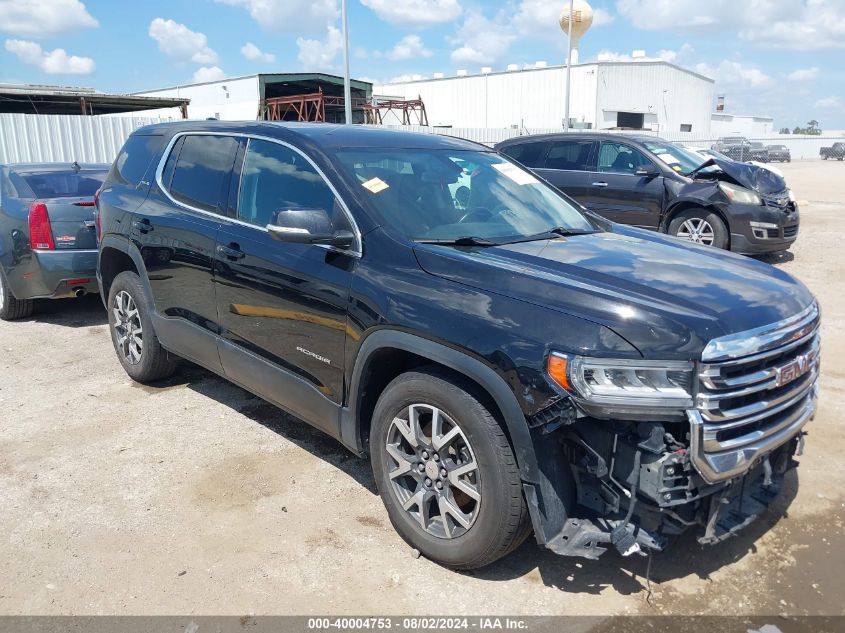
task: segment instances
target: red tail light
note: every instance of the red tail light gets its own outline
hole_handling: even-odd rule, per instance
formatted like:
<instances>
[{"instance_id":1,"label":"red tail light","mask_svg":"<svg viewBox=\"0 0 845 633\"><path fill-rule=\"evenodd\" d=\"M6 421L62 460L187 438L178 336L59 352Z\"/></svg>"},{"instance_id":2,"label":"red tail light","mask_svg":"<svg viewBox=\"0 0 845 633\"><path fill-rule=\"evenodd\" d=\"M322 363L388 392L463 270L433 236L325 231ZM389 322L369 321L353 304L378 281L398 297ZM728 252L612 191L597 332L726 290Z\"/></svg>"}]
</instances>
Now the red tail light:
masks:
<instances>
[{"instance_id":1,"label":"red tail light","mask_svg":"<svg viewBox=\"0 0 845 633\"><path fill-rule=\"evenodd\" d=\"M54 250L55 246L48 211L46 205L42 203L33 203L30 208L28 219L29 224L30 246L33 250Z\"/></svg>"},{"instance_id":2,"label":"red tail light","mask_svg":"<svg viewBox=\"0 0 845 633\"><path fill-rule=\"evenodd\" d=\"M90 200L92 201L81 201L73 203L74 206L89 207L94 207L96 203L94 200Z\"/></svg>"}]
</instances>

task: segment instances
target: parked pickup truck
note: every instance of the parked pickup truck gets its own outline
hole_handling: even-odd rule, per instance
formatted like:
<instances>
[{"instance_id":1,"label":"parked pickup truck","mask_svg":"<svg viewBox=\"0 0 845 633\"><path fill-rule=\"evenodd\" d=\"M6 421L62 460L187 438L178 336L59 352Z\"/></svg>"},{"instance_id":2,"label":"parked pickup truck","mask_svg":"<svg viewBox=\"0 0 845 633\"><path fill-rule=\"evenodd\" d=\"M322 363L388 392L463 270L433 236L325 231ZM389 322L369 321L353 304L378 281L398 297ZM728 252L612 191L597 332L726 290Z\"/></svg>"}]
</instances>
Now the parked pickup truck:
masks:
<instances>
[{"instance_id":1,"label":"parked pickup truck","mask_svg":"<svg viewBox=\"0 0 845 633\"><path fill-rule=\"evenodd\" d=\"M822 147L820 150L820 156L823 160L832 159L836 159L842 161L845 156L845 142L836 142L830 147Z\"/></svg>"},{"instance_id":2,"label":"parked pickup truck","mask_svg":"<svg viewBox=\"0 0 845 633\"><path fill-rule=\"evenodd\" d=\"M98 274L117 358L131 378L147 383L176 372L180 357L202 365L331 435L372 465L373 477L393 526L408 544L435 562L459 569L482 567L513 551L532 531L538 543L560 554L595 558L611 547L626 555L663 549L670 536L696 529L703 544L715 544L744 528L773 502L816 408L820 310L803 283L766 263L602 219L516 163L486 147L456 138L354 126L203 121L169 123L139 128L128 139L98 197L100 236ZM325 512L318 507L296 519L322 531ZM308 499L306 477L296 493ZM341 493L335 504L353 503Z\"/></svg>"}]
</instances>

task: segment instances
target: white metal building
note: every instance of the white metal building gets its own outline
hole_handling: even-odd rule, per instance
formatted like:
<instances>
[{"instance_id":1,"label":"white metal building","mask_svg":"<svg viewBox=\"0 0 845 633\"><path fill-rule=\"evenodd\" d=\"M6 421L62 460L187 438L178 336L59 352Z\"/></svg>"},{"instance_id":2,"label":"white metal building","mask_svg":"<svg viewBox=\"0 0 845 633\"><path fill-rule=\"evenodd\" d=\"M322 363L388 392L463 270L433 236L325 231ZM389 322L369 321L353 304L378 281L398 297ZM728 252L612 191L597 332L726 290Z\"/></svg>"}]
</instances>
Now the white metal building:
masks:
<instances>
[{"instance_id":1,"label":"white metal building","mask_svg":"<svg viewBox=\"0 0 845 633\"><path fill-rule=\"evenodd\" d=\"M709 133L713 102L714 80L662 60L636 59L632 61L600 61L572 65L570 116L572 126L596 129L630 128L653 130L659 132L691 132L697 135ZM566 66L546 66L541 64L537 67L476 74L434 78L375 86L373 94L408 99L421 97L425 104L430 123L435 126L500 128L518 127L531 128L562 128L565 114Z\"/></svg>"},{"instance_id":2,"label":"white metal building","mask_svg":"<svg viewBox=\"0 0 845 633\"><path fill-rule=\"evenodd\" d=\"M722 112L712 113L711 126L711 137L716 138L730 136L743 136L750 139L756 139L765 138L778 131L774 129L774 122L773 117L736 115Z\"/></svg>"}]
</instances>

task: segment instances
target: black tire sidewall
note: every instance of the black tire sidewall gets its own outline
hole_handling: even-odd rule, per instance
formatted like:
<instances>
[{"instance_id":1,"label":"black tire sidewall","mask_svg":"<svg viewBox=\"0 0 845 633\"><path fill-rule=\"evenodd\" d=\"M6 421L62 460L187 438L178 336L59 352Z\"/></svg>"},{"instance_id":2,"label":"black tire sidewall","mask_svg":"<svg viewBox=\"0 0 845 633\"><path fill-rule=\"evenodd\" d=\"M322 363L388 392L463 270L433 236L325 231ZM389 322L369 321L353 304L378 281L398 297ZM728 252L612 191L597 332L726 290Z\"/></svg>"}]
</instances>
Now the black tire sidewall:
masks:
<instances>
[{"instance_id":1,"label":"black tire sidewall","mask_svg":"<svg viewBox=\"0 0 845 633\"><path fill-rule=\"evenodd\" d=\"M496 443L488 427L491 416L483 406L463 390L437 377L416 373L402 375L387 387L375 408L371 431L370 449L375 479L392 524L402 538L428 558L450 567L469 568L485 564L508 528L507 519L511 511L508 490L512 483L505 474L508 465L502 463ZM411 405L420 403L432 405L439 408L456 421L467 438L479 467L479 488L481 492L481 505L475 522L465 534L452 539L442 539L426 533L401 506L391 487L384 447L391 422L394 416Z\"/></svg>"},{"instance_id":2,"label":"black tire sidewall","mask_svg":"<svg viewBox=\"0 0 845 633\"><path fill-rule=\"evenodd\" d=\"M729 242L729 234L725 223L719 215L703 207L696 207L686 209L675 216L670 223L667 231L669 234L677 237L678 232L682 224L688 219L697 218L707 221L713 229L714 233L714 239L712 247L723 249L727 249Z\"/></svg>"}]
</instances>

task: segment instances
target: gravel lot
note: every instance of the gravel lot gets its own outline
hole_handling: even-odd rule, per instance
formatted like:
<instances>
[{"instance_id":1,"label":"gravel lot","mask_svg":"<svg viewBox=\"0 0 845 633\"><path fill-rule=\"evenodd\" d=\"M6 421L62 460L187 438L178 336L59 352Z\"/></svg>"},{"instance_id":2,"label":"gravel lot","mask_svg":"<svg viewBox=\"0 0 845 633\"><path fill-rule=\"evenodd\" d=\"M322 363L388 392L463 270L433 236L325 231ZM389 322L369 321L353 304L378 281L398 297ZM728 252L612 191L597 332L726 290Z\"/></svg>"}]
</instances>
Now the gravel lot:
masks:
<instances>
[{"instance_id":1,"label":"gravel lot","mask_svg":"<svg viewBox=\"0 0 845 633\"><path fill-rule=\"evenodd\" d=\"M474 574L455 573L413 556L388 523L367 463L354 457L334 441L204 370L185 365L169 383L153 389L132 384L120 367L110 344L104 313L97 297L45 304L27 321L0 325L0 614L405 614L605 614L632 613L843 614L841 570L845 567L842 539L845 510L845 271L841 236L845 233L845 163L798 162L781 166L802 205L802 231L796 246L775 264L802 278L818 296L824 311L822 402L797 473L793 472L776 510L739 537L714 548L702 548L686 536L652 559L650 590L645 559L624 559L609 551L598 562L557 557L529 542L503 561Z\"/></svg>"}]
</instances>

